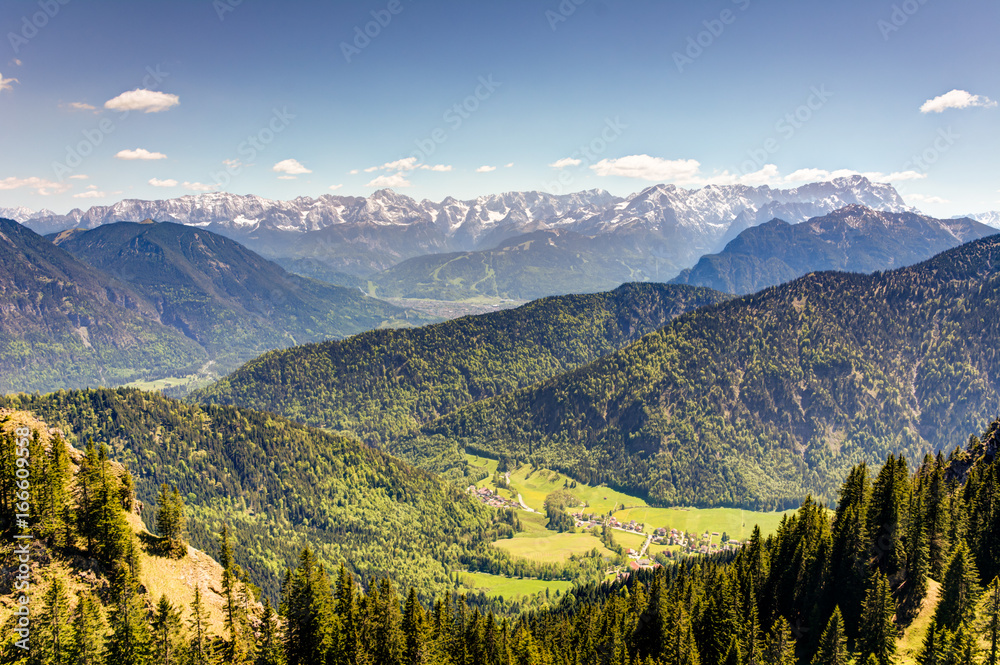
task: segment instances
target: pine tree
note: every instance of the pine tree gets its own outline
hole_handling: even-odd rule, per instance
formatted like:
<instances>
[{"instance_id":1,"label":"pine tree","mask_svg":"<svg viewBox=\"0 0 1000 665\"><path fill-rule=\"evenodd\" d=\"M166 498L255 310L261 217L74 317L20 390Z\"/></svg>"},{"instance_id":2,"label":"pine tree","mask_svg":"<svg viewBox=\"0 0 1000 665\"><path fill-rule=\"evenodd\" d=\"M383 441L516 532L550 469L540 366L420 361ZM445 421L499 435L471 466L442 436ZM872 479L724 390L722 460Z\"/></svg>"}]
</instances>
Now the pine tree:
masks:
<instances>
[{"instance_id":1,"label":"pine tree","mask_svg":"<svg viewBox=\"0 0 1000 665\"><path fill-rule=\"evenodd\" d=\"M984 665L1000 665L1000 577L995 577L988 587L982 599L979 613L980 619L979 632L988 646Z\"/></svg>"},{"instance_id":2,"label":"pine tree","mask_svg":"<svg viewBox=\"0 0 1000 665\"><path fill-rule=\"evenodd\" d=\"M723 661L722 660L723 665L742 665L743 661L738 641L734 637L730 639L730 643Z\"/></svg>"},{"instance_id":3,"label":"pine tree","mask_svg":"<svg viewBox=\"0 0 1000 665\"><path fill-rule=\"evenodd\" d=\"M89 593L82 591L77 595L77 603L74 611L72 624L73 640L71 645L69 662L75 665L98 665L103 663L103 651L105 626L100 605Z\"/></svg>"},{"instance_id":4,"label":"pine tree","mask_svg":"<svg viewBox=\"0 0 1000 665\"><path fill-rule=\"evenodd\" d=\"M966 544L962 540L959 544L948 565L940 592L940 600L934 616L934 622L954 633L962 622L971 623L974 619L975 608L980 592L978 584L979 576Z\"/></svg>"},{"instance_id":5,"label":"pine tree","mask_svg":"<svg viewBox=\"0 0 1000 665\"><path fill-rule=\"evenodd\" d=\"M847 647L847 641L843 625L843 619L839 607L835 607L834 611L829 620L820 638L819 648L812 661L812 665L847 665L851 659Z\"/></svg>"},{"instance_id":6,"label":"pine tree","mask_svg":"<svg viewBox=\"0 0 1000 665\"><path fill-rule=\"evenodd\" d=\"M284 652L278 622L269 599L265 598L261 617L260 640L260 646L257 657L256 665L284 665Z\"/></svg>"},{"instance_id":7,"label":"pine tree","mask_svg":"<svg viewBox=\"0 0 1000 665\"><path fill-rule=\"evenodd\" d=\"M949 637L947 629L939 626L936 622L932 621L927 633L925 636L917 661L919 665L945 665L948 652Z\"/></svg>"},{"instance_id":8,"label":"pine tree","mask_svg":"<svg viewBox=\"0 0 1000 665\"><path fill-rule=\"evenodd\" d=\"M896 650L897 629L894 622L895 606L887 577L876 571L863 606L858 643L862 660L873 654L879 665L892 665Z\"/></svg>"},{"instance_id":9,"label":"pine tree","mask_svg":"<svg viewBox=\"0 0 1000 665\"><path fill-rule=\"evenodd\" d=\"M157 499L157 529L164 540L166 552L172 556L181 557L186 553L186 546L184 542L184 534L186 527L186 520L184 503L176 487L171 489L165 482L161 487Z\"/></svg>"},{"instance_id":10,"label":"pine tree","mask_svg":"<svg viewBox=\"0 0 1000 665\"><path fill-rule=\"evenodd\" d=\"M214 662L211 639L208 631L209 623L209 614L202 596L200 586L195 586L194 597L190 607L190 616L188 620L191 636L189 648L189 657L191 665L210 665Z\"/></svg>"},{"instance_id":11,"label":"pine tree","mask_svg":"<svg viewBox=\"0 0 1000 665\"><path fill-rule=\"evenodd\" d=\"M380 584L374 608L375 632L375 647L372 654L375 662L390 665L394 665L401 662L404 649L404 638L401 628L401 616L397 593L388 579L383 579Z\"/></svg>"},{"instance_id":12,"label":"pine tree","mask_svg":"<svg viewBox=\"0 0 1000 665\"><path fill-rule=\"evenodd\" d=\"M403 662L409 665L418 665L425 662L427 637L425 633L423 610L417 598L415 588L411 587L404 608L402 626L405 643L405 648Z\"/></svg>"},{"instance_id":13,"label":"pine tree","mask_svg":"<svg viewBox=\"0 0 1000 665\"><path fill-rule=\"evenodd\" d=\"M246 618L238 595L239 575L235 562L229 538L228 526L224 525L219 537L219 562L223 569L222 580L224 623L227 631L228 637L223 650L222 657L228 665L240 665L247 660L248 645L244 639L244 635L246 631Z\"/></svg>"},{"instance_id":14,"label":"pine tree","mask_svg":"<svg viewBox=\"0 0 1000 665\"><path fill-rule=\"evenodd\" d=\"M795 665L795 642L789 625L783 616L779 616L775 622L765 648L765 662L774 665Z\"/></svg>"},{"instance_id":15,"label":"pine tree","mask_svg":"<svg viewBox=\"0 0 1000 665\"><path fill-rule=\"evenodd\" d=\"M115 665L149 665L152 657L152 640L146 619L143 599L136 589L134 581L126 577L118 585L115 602L109 622L113 630L106 645L108 663Z\"/></svg>"},{"instance_id":16,"label":"pine tree","mask_svg":"<svg viewBox=\"0 0 1000 665\"><path fill-rule=\"evenodd\" d=\"M182 621L180 613L169 601L165 595L161 595L154 614L152 623L154 638L155 661L161 665L168 665L180 663Z\"/></svg>"},{"instance_id":17,"label":"pine tree","mask_svg":"<svg viewBox=\"0 0 1000 665\"><path fill-rule=\"evenodd\" d=\"M974 636L966 623L963 621L953 635L949 645L947 660L948 665L978 665L979 661L978 655L979 649Z\"/></svg>"},{"instance_id":18,"label":"pine tree","mask_svg":"<svg viewBox=\"0 0 1000 665\"><path fill-rule=\"evenodd\" d=\"M317 563L311 550L307 547L301 553L298 566L291 577L286 594L286 658L288 665L309 665L326 661L335 647L334 638L339 629L339 618L334 611L332 591L326 574Z\"/></svg>"},{"instance_id":19,"label":"pine tree","mask_svg":"<svg viewBox=\"0 0 1000 665\"><path fill-rule=\"evenodd\" d=\"M37 634L33 635L32 646L28 661L30 665L63 665L72 649L72 638L70 602L65 583L61 578L55 577L42 597L43 608L37 620Z\"/></svg>"}]
</instances>

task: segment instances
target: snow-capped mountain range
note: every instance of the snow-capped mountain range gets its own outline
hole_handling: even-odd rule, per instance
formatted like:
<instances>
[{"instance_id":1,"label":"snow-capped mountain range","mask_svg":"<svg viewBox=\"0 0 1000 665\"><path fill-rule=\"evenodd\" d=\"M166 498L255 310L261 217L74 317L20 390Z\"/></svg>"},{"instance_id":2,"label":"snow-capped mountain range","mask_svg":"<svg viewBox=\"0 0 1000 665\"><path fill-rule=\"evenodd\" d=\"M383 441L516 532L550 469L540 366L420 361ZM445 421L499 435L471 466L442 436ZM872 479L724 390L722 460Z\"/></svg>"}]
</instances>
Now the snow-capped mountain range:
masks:
<instances>
[{"instance_id":1,"label":"snow-capped mountain range","mask_svg":"<svg viewBox=\"0 0 1000 665\"><path fill-rule=\"evenodd\" d=\"M989 211L987 212L960 216L955 218L967 217L996 228L1000 228L1000 211Z\"/></svg>"},{"instance_id":2,"label":"snow-capped mountain range","mask_svg":"<svg viewBox=\"0 0 1000 665\"><path fill-rule=\"evenodd\" d=\"M60 215L16 209L8 216L43 234L74 228L92 228L113 222L152 219L201 227L232 237L271 259L315 259L334 269L366 275L421 254L491 248L512 237L540 230L575 233L607 243L609 247L623 244L664 261L678 270L691 265L703 254L718 249L744 229L777 217L794 224L855 203L894 213L910 209L893 187L856 176L789 189L713 185L693 191L672 185L655 185L622 199L600 189L559 196L540 192L512 192L463 201L449 197L440 202L416 199L385 189L366 197L325 195L282 201L221 192L152 201L130 199Z\"/></svg>"}]
</instances>

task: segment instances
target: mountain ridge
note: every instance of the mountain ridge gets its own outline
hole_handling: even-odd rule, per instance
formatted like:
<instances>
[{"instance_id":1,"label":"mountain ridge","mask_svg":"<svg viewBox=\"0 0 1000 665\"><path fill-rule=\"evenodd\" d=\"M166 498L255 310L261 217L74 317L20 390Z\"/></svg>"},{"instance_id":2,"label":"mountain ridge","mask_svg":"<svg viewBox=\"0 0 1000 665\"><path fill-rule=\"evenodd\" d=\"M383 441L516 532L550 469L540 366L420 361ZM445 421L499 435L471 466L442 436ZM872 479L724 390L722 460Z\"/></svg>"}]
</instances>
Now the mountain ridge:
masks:
<instances>
[{"instance_id":1,"label":"mountain ridge","mask_svg":"<svg viewBox=\"0 0 1000 665\"><path fill-rule=\"evenodd\" d=\"M832 270L869 273L913 264L972 239L998 233L996 229L967 218L946 220L908 212L896 213L874 210L855 204L795 225L776 219L743 231L719 253L703 256L696 265L681 272L671 283L701 285L732 293L747 294L797 278L810 272Z\"/></svg>"}]
</instances>

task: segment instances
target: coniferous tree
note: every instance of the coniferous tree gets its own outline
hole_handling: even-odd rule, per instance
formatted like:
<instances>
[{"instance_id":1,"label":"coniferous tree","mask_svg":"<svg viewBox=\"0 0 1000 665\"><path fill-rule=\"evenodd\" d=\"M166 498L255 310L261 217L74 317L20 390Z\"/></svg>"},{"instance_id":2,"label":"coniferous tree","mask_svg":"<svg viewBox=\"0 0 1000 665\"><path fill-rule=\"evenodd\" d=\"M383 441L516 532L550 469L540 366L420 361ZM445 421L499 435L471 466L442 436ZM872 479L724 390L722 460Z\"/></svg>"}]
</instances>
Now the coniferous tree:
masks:
<instances>
[{"instance_id":1,"label":"coniferous tree","mask_svg":"<svg viewBox=\"0 0 1000 665\"><path fill-rule=\"evenodd\" d=\"M947 629L938 625L937 622L932 621L924 638L917 660L919 665L945 665L948 657L949 634Z\"/></svg>"},{"instance_id":2,"label":"coniferous tree","mask_svg":"<svg viewBox=\"0 0 1000 665\"><path fill-rule=\"evenodd\" d=\"M42 598L43 608L37 620L37 633L32 636L32 647L28 659L29 665L61 665L66 662L72 649L72 637L70 600L63 580L57 577L53 579Z\"/></svg>"},{"instance_id":3,"label":"coniferous tree","mask_svg":"<svg viewBox=\"0 0 1000 665\"><path fill-rule=\"evenodd\" d=\"M153 656L152 639L146 618L145 605L133 579L123 575L116 591L116 599L113 606L109 622L113 630L106 645L108 663L115 665L150 665Z\"/></svg>"},{"instance_id":4,"label":"coniferous tree","mask_svg":"<svg viewBox=\"0 0 1000 665\"><path fill-rule=\"evenodd\" d=\"M995 577L988 586L982 598L979 615L979 633L983 638L987 646L984 665L1000 665L1000 577Z\"/></svg>"},{"instance_id":5,"label":"coniferous tree","mask_svg":"<svg viewBox=\"0 0 1000 665\"><path fill-rule=\"evenodd\" d=\"M847 665L851 659L847 646L847 639L844 631L843 620L839 607L835 607L834 611L829 620L820 638L819 647L810 664L815 665Z\"/></svg>"},{"instance_id":6,"label":"coniferous tree","mask_svg":"<svg viewBox=\"0 0 1000 665\"><path fill-rule=\"evenodd\" d=\"M103 662L103 655L105 624L103 618L100 605L89 592L82 591L77 594L77 602L74 610L72 626L73 638L70 650L70 657L69 662L73 665L98 665Z\"/></svg>"},{"instance_id":7,"label":"coniferous tree","mask_svg":"<svg viewBox=\"0 0 1000 665\"><path fill-rule=\"evenodd\" d=\"M257 652L256 665L284 665L284 651L278 623L278 618L275 614L269 599L265 598L261 617L260 640L260 647Z\"/></svg>"},{"instance_id":8,"label":"coniferous tree","mask_svg":"<svg viewBox=\"0 0 1000 665\"><path fill-rule=\"evenodd\" d=\"M180 662L182 638L181 631L183 625L180 612L170 602L165 595L161 595L155 610L152 623L155 655L155 662L161 665L172 665Z\"/></svg>"},{"instance_id":9,"label":"coniferous tree","mask_svg":"<svg viewBox=\"0 0 1000 665\"><path fill-rule=\"evenodd\" d=\"M333 608L333 596L326 574L318 564L311 550L306 547L299 557L299 565L292 575L286 595L286 658L288 665L309 665L326 661L331 655L335 646L334 641L335 634L339 629L339 620Z\"/></svg>"},{"instance_id":10,"label":"coniferous tree","mask_svg":"<svg viewBox=\"0 0 1000 665\"><path fill-rule=\"evenodd\" d=\"M212 665L214 661L211 639L209 633L209 615L202 595L200 586L196 585L192 602L190 608L190 615L188 622L190 631L189 658L191 665Z\"/></svg>"},{"instance_id":11,"label":"coniferous tree","mask_svg":"<svg viewBox=\"0 0 1000 665\"><path fill-rule=\"evenodd\" d=\"M860 655L864 660L870 655L874 656L879 665L892 665L896 651L897 630L894 622L895 606L888 580L882 573L876 571L865 599L861 617L860 632L858 643Z\"/></svg>"},{"instance_id":12,"label":"coniferous tree","mask_svg":"<svg viewBox=\"0 0 1000 665\"><path fill-rule=\"evenodd\" d=\"M774 665L795 665L795 641L788 623L784 617L779 616L775 622L765 648L764 657L764 662Z\"/></svg>"},{"instance_id":13,"label":"coniferous tree","mask_svg":"<svg viewBox=\"0 0 1000 665\"><path fill-rule=\"evenodd\" d=\"M417 597L415 588L411 588L404 607L402 626L405 645L403 662L409 665L418 665L425 662L427 636L425 632L423 610Z\"/></svg>"},{"instance_id":14,"label":"coniferous tree","mask_svg":"<svg viewBox=\"0 0 1000 665\"><path fill-rule=\"evenodd\" d=\"M978 573L969 551L964 541L959 543L948 565L941 588L939 603L934 616L934 622L954 633L962 622L971 623L974 619L976 604L980 594Z\"/></svg>"},{"instance_id":15,"label":"coniferous tree","mask_svg":"<svg viewBox=\"0 0 1000 665\"><path fill-rule=\"evenodd\" d=\"M243 605L240 601L239 594L239 575L234 558L227 525L224 525L219 537L219 562L223 569L222 582L224 623L227 631L227 640L222 653L223 658L228 665L240 665L247 660L249 644L244 638L246 631L246 618Z\"/></svg>"},{"instance_id":16,"label":"coniferous tree","mask_svg":"<svg viewBox=\"0 0 1000 665\"><path fill-rule=\"evenodd\" d=\"M176 487L171 488L165 483L161 486L157 499L157 529L160 535L165 541L165 549L171 556L182 557L186 551L186 546L184 542L184 535L186 527L186 520L184 503Z\"/></svg>"}]
</instances>

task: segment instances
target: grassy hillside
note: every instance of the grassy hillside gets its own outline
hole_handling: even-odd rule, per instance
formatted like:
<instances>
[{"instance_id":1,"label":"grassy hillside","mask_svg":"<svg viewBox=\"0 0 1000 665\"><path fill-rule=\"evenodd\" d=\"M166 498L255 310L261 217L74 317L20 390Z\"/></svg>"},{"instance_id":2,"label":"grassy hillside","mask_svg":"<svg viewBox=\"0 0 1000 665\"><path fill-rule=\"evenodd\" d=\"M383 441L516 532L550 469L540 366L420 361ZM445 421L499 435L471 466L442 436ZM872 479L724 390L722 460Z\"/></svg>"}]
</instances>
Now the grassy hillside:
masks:
<instances>
[{"instance_id":1,"label":"grassy hillside","mask_svg":"<svg viewBox=\"0 0 1000 665\"><path fill-rule=\"evenodd\" d=\"M810 491L829 498L849 465L900 451L912 459L933 448L949 446L995 414L1000 398L1000 318L992 315L1000 308L1000 238L991 237L956 248L918 266L869 276L838 273L814 274L780 287L689 313L651 335L592 364L537 385L470 405L423 427L421 435L397 440L390 449L410 460L440 470L461 462L462 449L480 450L569 472L580 479L635 491L657 505L740 506L770 509L791 507Z\"/></svg>"},{"instance_id":2,"label":"grassy hillside","mask_svg":"<svg viewBox=\"0 0 1000 665\"><path fill-rule=\"evenodd\" d=\"M725 295L705 289L647 284L628 284L608 293L548 298L517 308L415 329L373 331L345 340L268 353L193 396L202 402L234 404L281 414L309 425L352 432L371 442L384 442L392 435L402 433L469 403L523 387L587 363L653 331L681 313L726 299Z\"/></svg>"}]
</instances>

